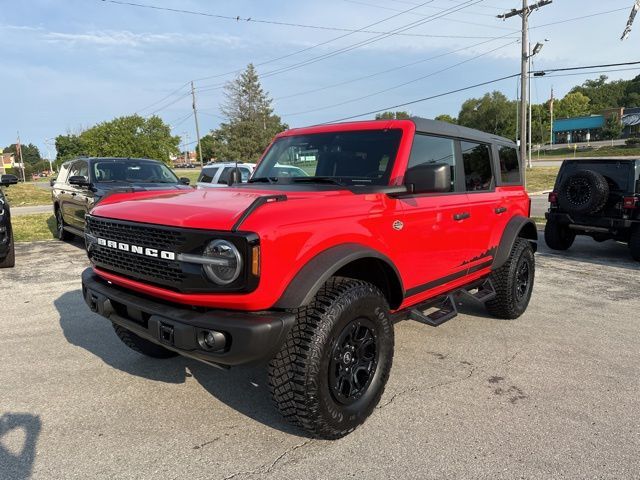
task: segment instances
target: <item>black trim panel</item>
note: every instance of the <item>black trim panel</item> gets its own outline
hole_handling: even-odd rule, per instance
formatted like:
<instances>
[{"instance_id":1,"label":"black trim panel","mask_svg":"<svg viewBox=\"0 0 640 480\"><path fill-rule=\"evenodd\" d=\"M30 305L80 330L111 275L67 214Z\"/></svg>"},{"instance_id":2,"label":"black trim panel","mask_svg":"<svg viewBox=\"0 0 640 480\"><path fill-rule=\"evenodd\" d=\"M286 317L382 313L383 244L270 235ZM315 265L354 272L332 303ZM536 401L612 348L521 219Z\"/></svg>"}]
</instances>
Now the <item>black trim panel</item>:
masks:
<instances>
[{"instance_id":1,"label":"black trim panel","mask_svg":"<svg viewBox=\"0 0 640 480\"><path fill-rule=\"evenodd\" d=\"M482 263L461 271L446 276L418 286L408 289L405 294L405 298L407 298L438 287L483 269L489 267L493 264L493 260L489 260Z\"/></svg>"},{"instance_id":2,"label":"black trim panel","mask_svg":"<svg viewBox=\"0 0 640 480\"><path fill-rule=\"evenodd\" d=\"M231 230L233 232L237 232L244 221L257 209L261 206L266 203L283 201L287 201L287 196L282 194L280 195L270 195L262 196L257 198L251 203L232 227Z\"/></svg>"}]
</instances>

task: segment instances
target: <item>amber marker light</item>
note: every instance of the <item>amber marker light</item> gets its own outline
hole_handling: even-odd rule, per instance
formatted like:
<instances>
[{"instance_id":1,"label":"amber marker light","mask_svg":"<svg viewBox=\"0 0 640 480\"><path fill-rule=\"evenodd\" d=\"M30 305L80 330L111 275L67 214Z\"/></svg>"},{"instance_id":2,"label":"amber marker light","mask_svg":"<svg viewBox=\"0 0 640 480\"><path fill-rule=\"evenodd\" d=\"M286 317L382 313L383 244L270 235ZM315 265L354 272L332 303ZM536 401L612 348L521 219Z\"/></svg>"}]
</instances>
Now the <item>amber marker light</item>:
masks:
<instances>
[{"instance_id":1,"label":"amber marker light","mask_svg":"<svg viewBox=\"0 0 640 480\"><path fill-rule=\"evenodd\" d=\"M257 245L252 247L252 266L251 271L253 276L259 276L260 272L260 249L259 245Z\"/></svg>"}]
</instances>

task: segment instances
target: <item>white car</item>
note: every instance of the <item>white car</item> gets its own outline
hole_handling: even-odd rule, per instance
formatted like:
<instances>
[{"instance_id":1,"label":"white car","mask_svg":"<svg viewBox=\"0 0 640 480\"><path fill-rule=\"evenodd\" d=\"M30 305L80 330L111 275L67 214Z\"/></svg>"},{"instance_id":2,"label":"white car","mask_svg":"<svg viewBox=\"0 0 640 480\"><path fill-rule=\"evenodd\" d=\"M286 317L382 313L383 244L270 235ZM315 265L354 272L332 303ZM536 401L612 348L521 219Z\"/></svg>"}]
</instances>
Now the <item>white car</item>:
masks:
<instances>
[{"instance_id":1,"label":"white car","mask_svg":"<svg viewBox=\"0 0 640 480\"><path fill-rule=\"evenodd\" d=\"M207 188L228 186L229 174L236 165L234 162L228 162L224 163L212 163L204 166L198 177L197 184L197 188ZM250 176L254 170L256 165L252 163L238 163L237 166L240 171L241 179L242 183L246 183Z\"/></svg>"}]
</instances>

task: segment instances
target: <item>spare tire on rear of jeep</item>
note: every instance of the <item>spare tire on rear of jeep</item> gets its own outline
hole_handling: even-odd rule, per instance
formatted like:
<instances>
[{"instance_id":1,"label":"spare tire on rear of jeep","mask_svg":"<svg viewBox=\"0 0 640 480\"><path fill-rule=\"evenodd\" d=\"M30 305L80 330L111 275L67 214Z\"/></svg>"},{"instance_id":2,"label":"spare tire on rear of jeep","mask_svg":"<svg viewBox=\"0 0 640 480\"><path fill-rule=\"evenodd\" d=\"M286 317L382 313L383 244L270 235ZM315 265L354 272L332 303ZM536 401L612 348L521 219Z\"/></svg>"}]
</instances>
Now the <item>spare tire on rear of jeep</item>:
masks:
<instances>
[{"instance_id":1,"label":"spare tire on rear of jeep","mask_svg":"<svg viewBox=\"0 0 640 480\"><path fill-rule=\"evenodd\" d=\"M569 213L582 214L591 214L599 212L606 204L609 194L609 186L607 181L604 176L597 172L590 170L578 170L562 181L559 191L559 204L562 209Z\"/></svg>"}]
</instances>

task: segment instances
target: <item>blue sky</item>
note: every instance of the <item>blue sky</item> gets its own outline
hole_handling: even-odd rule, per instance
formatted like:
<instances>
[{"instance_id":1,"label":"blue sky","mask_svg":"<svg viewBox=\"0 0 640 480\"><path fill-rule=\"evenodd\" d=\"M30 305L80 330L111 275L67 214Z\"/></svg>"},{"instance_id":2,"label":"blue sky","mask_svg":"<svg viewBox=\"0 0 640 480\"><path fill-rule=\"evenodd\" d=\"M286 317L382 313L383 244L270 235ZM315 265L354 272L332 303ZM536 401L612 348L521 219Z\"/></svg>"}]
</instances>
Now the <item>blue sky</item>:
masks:
<instances>
[{"instance_id":1,"label":"blue sky","mask_svg":"<svg viewBox=\"0 0 640 480\"><path fill-rule=\"evenodd\" d=\"M226 16L355 30L380 21L366 33L279 25L242 20L236 21L121 5L98 0L0 0L0 101L3 112L0 128L0 145L13 144L18 130L24 143L35 143L46 157L46 140L64 132L78 132L96 123L136 112L146 115L165 105L157 114L174 126L174 133L195 139L193 118L188 117L191 105L185 89L150 108L144 109L193 79L220 76L197 81L201 134L217 126L222 90L216 87L234 75L220 75L241 69L252 61L263 76L263 86L274 99L275 110L292 127L334 120L512 74L519 70L518 17L503 22L494 16L517 6L520 0L434 0L420 7L427 0L211 0L131 0L136 3L191 10ZM640 21L625 43L619 40L634 0L556 0L531 16L531 42L549 40L535 62L536 69L640 60ZM514 99L517 79L502 82L406 107L412 114L429 117L442 113L456 115L463 100L497 89ZM545 101L553 84L556 96L563 96L572 86L598 74L536 79L532 91L532 101ZM402 32L335 55L337 51L381 36L373 32L387 32L421 20L429 21ZM545 27L541 25L615 9L621 11ZM634 78L639 70L611 73L609 78ZM268 61L302 50L307 51L276 61ZM316 62L323 54L332 56ZM278 71L297 64L286 72Z\"/></svg>"}]
</instances>

